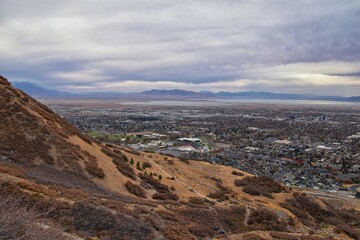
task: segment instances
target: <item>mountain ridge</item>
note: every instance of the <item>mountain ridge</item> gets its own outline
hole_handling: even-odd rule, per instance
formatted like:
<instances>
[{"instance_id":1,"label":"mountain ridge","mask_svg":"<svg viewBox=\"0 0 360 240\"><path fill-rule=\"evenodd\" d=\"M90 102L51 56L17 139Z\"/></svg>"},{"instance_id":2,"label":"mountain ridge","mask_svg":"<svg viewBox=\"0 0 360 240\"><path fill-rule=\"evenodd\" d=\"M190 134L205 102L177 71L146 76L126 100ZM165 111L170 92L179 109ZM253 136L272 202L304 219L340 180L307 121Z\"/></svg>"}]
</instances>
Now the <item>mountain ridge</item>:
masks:
<instances>
[{"instance_id":1,"label":"mountain ridge","mask_svg":"<svg viewBox=\"0 0 360 240\"><path fill-rule=\"evenodd\" d=\"M106 98L104 99L113 98L143 98L166 99L214 99L218 98L229 99L265 99L288 100L312 100L345 101L356 102L360 101L360 96L343 97L341 96L322 96L310 94L302 94L280 93L257 91L228 92L222 91L217 92L205 91L192 91L177 89L166 90L160 89L153 89L148 91L127 93L123 92L101 92L79 93L72 93L44 88L36 84L25 82L14 82L14 86L22 90L32 96L38 98Z\"/></svg>"},{"instance_id":2,"label":"mountain ridge","mask_svg":"<svg viewBox=\"0 0 360 240\"><path fill-rule=\"evenodd\" d=\"M15 82L14 81L13 86L23 91L32 96L39 97L39 98L44 97L73 97L77 95L72 93L45 88L44 88L36 84L28 82Z\"/></svg>"}]
</instances>

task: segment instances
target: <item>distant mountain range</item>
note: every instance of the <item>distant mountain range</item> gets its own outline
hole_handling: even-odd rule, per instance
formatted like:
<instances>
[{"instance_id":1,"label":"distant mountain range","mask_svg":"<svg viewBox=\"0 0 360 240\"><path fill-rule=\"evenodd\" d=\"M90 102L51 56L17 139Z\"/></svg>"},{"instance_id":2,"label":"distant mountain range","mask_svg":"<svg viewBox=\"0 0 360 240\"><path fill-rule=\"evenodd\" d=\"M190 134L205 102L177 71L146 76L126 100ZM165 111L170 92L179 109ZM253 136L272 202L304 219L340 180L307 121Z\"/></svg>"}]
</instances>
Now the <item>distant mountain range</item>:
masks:
<instances>
[{"instance_id":1,"label":"distant mountain range","mask_svg":"<svg viewBox=\"0 0 360 240\"><path fill-rule=\"evenodd\" d=\"M27 82L14 82L13 86L36 98L131 98L136 99L134 98L169 99L175 99L179 100L192 99L207 99L211 98L232 99L267 99L290 100L312 100L343 101L360 102L360 96L345 97L337 96L321 96L309 94L290 94L284 93L262 92L251 91L239 92L219 92L201 91L199 92L175 89L171 90L157 90L157 89L141 92L130 93L116 92L98 92L78 94L44 88L36 84Z\"/></svg>"},{"instance_id":2,"label":"distant mountain range","mask_svg":"<svg viewBox=\"0 0 360 240\"><path fill-rule=\"evenodd\" d=\"M78 95L67 92L60 91L44 88L36 84L28 82L13 82L12 85L16 88L17 88L34 97L39 98L46 98L50 97L57 98L62 97L60 98L71 97L75 97Z\"/></svg>"}]
</instances>

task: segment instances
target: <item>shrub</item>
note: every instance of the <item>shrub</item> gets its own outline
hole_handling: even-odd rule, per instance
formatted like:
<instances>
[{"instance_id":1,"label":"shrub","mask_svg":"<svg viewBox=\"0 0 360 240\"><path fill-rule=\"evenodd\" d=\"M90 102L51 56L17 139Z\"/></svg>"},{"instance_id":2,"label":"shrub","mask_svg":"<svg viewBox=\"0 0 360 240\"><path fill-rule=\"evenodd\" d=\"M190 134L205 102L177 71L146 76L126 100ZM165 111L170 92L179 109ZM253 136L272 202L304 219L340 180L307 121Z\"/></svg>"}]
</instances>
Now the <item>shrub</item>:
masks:
<instances>
[{"instance_id":1,"label":"shrub","mask_svg":"<svg viewBox=\"0 0 360 240\"><path fill-rule=\"evenodd\" d=\"M154 178L151 174L150 172L150 175L143 174L141 173L139 173L139 176L142 180L141 185L145 188L149 189L150 188L154 188L157 192L162 193L169 193L170 191L168 186L163 184L158 180Z\"/></svg>"},{"instance_id":2,"label":"shrub","mask_svg":"<svg viewBox=\"0 0 360 240\"><path fill-rule=\"evenodd\" d=\"M120 159L126 162L127 162L127 157L118 150L114 149L116 150L113 151L110 149L106 147L102 147L101 150L103 153L112 158L115 158Z\"/></svg>"},{"instance_id":3,"label":"shrub","mask_svg":"<svg viewBox=\"0 0 360 240\"><path fill-rule=\"evenodd\" d=\"M155 193L152 197L153 199L166 200L178 200L179 198L177 195L177 194L171 192L168 186L163 184L157 179L156 179L150 175L148 175L140 173L139 176L142 180L141 184L144 188L148 189L153 188L159 193ZM161 178L161 175L159 175L159 178Z\"/></svg>"},{"instance_id":4,"label":"shrub","mask_svg":"<svg viewBox=\"0 0 360 240\"><path fill-rule=\"evenodd\" d=\"M179 198L178 195L174 193L169 192L167 193L155 193L152 197L153 199L162 200L172 200L176 201L180 199Z\"/></svg>"},{"instance_id":5,"label":"shrub","mask_svg":"<svg viewBox=\"0 0 360 240\"><path fill-rule=\"evenodd\" d=\"M132 154L139 156L141 155L141 153L135 150L131 149L129 149L125 148L124 150L129 153Z\"/></svg>"},{"instance_id":6,"label":"shrub","mask_svg":"<svg viewBox=\"0 0 360 240\"><path fill-rule=\"evenodd\" d=\"M88 153L89 152L84 152L85 156L87 156L87 161L85 161L85 170L90 174L93 176L100 178L104 178L105 176L103 169L100 168L97 163L97 159L93 156Z\"/></svg>"},{"instance_id":7,"label":"shrub","mask_svg":"<svg viewBox=\"0 0 360 240\"><path fill-rule=\"evenodd\" d=\"M223 201L231 199L230 198L230 197L220 190L217 190L217 191L210 193L207 195L208 197L219 200L219 201Z\"/></svg>"},{"instance_id":8,"label":"shrub","mask_svg":"<svg viewBox=\"0 0 360 240\"><path fill-rule=\"evenodd\" d=\"M211 198L216 199L219 201L223 201L228 200L231 198L227 195L233 193L233 191L228 187L223 185L219 182L217 182L216 185L218 188L218 190L214 192L208 194L207 196Z\"/></svg>"},{"instance_id":9,"label":"shrub","mask_svg":"<svg viewBox=\"0 0 360 240\"><path fill-rule=\"evenodd\" d=\"M279 219L275 213L265 208L260 208L256 209L253 209L251 212L248 223L250 225L254 225L265 230L283 231L287 231L287 227L285 223Z\"/></svg>"},{"instance_id":10,"label":"shrub","mask_svg":"<svg viewBox=\"0 0 360 240\"><path fill-rule=\"evenodd\" d=\"M201 205L205 205L203 204L205 203L203 198L197 197L190 197L189 202L193 204Z\"/></svg>"},{"instance_id":11,"label":"shrub","mask_svg":"<svg viewBox=\"0 0 360 240\"><path fill-rule=\"evenodd\" d=\"M233 193L233 192L230 187L222 185L221 183L216 183L216 185L220 190L221 191L226 194L230 194Z\"/></svg>"},{"instance_id":12,"label":"shrub","mask_svg":"<svg viewBox=\"0 0 360 240\"><path fill-rule=\"evenodd\" d=\"M244 177L244 178L240 180L238 179L234 181L235 185L239 187L242 186L244 187L243 191L249 194L254 196L258 196L262 195L267 197L272 198L272 193L278 193L282 192L286 190L286 188L271 178L270 177L262 176L258 177L254 176L255 177Z\"/></svg>"},{"instance_id":13,"label":"shrub","mask_svg":"<svg viewBox=\"0 0 360 240\"><path fill-rule=\"evenodd\" d=\"M146 196L145 192L141 186L131 183L133 182L127 181L125 184L125 186L129 192L137 196L142 198L146 198Z\"/></svg>"},{"instance_id":14,"label":"shrub","mask_svg":"<svg viewBox=\"0 0 360 240\"><path fill-rule=\"evenodd\" d=\"M178 158L180 161L185 163L188 164L190 163L189 159L188 159L184 157L178 157Z\"/></svg>"},{"instance_id":15,"label":"shrub","mask_svg":"<svg viewBox=\"0 0 360 240\"><path fill-rule=\"evenodd\" d=\"M137 170L142 171L141 166L140 168L140 164L141 163L137 162L136 167Z\"/></svg>"},{"instance_id":16,"label":"shrub","mask_svg":"<svg viewBox=\"0 0 360 240\"><path fill-rule=\"evenodd\" d=\"M95 165L94 163L89 161L85 161L85 169L87 172L93 176L100 178L104 178L105 176L103 169L99 168L96 163Z\"/></svg>"},{"instance_id":17,"label":"shrub","mask_svg":"<svg viewBox=\"0 0 360 240\"><path fill-rule=\"evenodd\" d=\"M143 162L142 164L142 168L144 169L153 167L152 166L151 163L147 162Z\"/></svg>"},{"instance_id":18,"label":"shrub","mask_svg":"<svg viewBox=\"0 0 360 240\"><path fill-rule=\"evenodd\" d=\"M152 232L151 228L143 222L130 216L125 213L117 214L102 207L95 207L95 206L83 203L76 203L73 209L74 226L77 231L82 231L90 235L94 236L98 236L102 239L153 239Z\"/></svg>"},{"instance_id":19,"label":"shrub","mask_svg":"<svg viewBox=\"0 0 360 240\"><path fill-rule=\"evenodd\" d=\"M221 183L222 181L222 179L220 178L218 178L214 176L215 177L209 177L210 179L218 183Z\"/></svg>"},{"instance_id":20,"label":"shrub","mask_svg":"<svg viewBox=\"0 0 360 240\"><path fill-rule=\"evenodd\" d=\"M297 193L293 194L294 199L288 199L286 202L279 204L283 207L287 209L293 213L303 224L309 226L313 226L317 223L327 223L332 225L336 227L336 231L341 231L345 233L350 237L356 239L360 239L360 233L347 223L353 223L354 220L357 221L360 219L359 215L357 211L350 212L346 210L331 209L330 207L326 208L322 206L312 197L310 197L305 194Z\"/></svg>"},{"instance_id":21,"label":"shrub","mask_svg":"<svg viewBox=\"0 0 360 240\"><path fill-rule=\"evenodd\" d=\"M74 226L76 230L85 231L91 234L95 234L100 231L111 230L116 227L116 216L109 211L102 208L98 208L84 203L76 203L72 210L74 219Z\"/></svg>"},{"instance_id":22,"label":"shrub","mask_svg":"<svg viewBox=\"0 0 360 240\"><path fill-rule=\"evenodd\" d=\"M135 180L136 178L135 172L134 171L132 167L127 163L122 160L118 159L113 159L113 162L116 166L119 172L123 173L122 174Z\"/></svg>"},{"instance_id":23,"label":"shrub","mask_svg":"<svg viewBox=\"0 0 360 240\"><path fill-rule=\"evenodd\" d=\"M0 218L0 239L18 239L41 240L76 239L71 236L66 234L61 230L46 219L42 218L31 209L20 202L17 198L10 196L0 196L0 207L1 211Z\"/></svg>"},{"instance_id":24,"label":"shrub","mask_svg":"<svg viewBox=\"0 0 360 240\"><path fill-rule=\"evenodd\" d=\"M246 208L243 206L231 206L230 208L226 207L215 207L216 213L217 222L221 227L223 229L230 232L235 233L244 229L245 225L244 224L244 219L246 211Z\"/></svg>"},{"instance_id":25,"label":"shrub","mask_svg":"<svg viewBox=\"0 0 360 240\"><path fill-rule=\"evenodd\" d=\"M78 135L82 140L91 145L92 145L93 141L92 138L87 135L80 133Z\"/></svg>"},{"instance_id":26,"label":"shrub","mask_svg":"<svg viewBox=\"0 0 360 240\"><path fill-rule=\"evenodd\" d=\"M243 176L245 175L241 172L237 171L232 171L232 174L238 176Z\"/></svg>"},{"instance_id":27,"label":"shrub","mask_svg":"<svg viewBox=\"0 0 360 240\"><path fill-rule=\"evenodd\" d=\"M346 234L350 237L354 239L360 239L360 232L356 230L352 227L345 223L341 220L334 217L331 217L326 219L327 222L337 227L338 231L344 232Z\"/></svg>"}]
</instances>

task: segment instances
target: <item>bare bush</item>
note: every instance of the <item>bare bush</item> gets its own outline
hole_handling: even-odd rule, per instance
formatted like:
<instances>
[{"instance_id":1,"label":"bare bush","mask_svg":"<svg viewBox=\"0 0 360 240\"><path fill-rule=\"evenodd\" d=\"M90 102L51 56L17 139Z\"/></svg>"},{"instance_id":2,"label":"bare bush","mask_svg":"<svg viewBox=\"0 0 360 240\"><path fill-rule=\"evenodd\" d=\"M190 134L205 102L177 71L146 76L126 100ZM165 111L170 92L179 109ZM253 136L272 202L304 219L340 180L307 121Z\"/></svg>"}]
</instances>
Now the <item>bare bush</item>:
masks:
<instances>
[{"instance_id":1,"label":"bare bush","mask_svg":"<svg viewBox=\"0 0 360 240\"><path fill-rule=\"evenodd\" d=\"M143 162L142 165L142 169L151 168L152 166L152 164L148 162Z\"/></svg>"},{"instance_id":2,"label":"bare bush","mask_svg":"<svg viewBox=\"0 0 360 240\"><path fill-rule=\"evenodd\" d=\"M117 158L113 158L113 162L116 166L119 172L123 173L122 174L135 180L136 178L135 172L134 171L132 167L128 163L121 159Z\"/></svg>"},{"instance_id":3,"label":"bare bush","mask_svg":"<svg viewBox=\"0 0 360 240\"><path fill-rule=\"evenodd\" d=\"M206 204L205 203L205 202L204 198L196 197L190 197L189 202L193 204L202 205Z\"/></svg>"},{"instance_id":4,"label":"bare bush","mask_svg":"<svg viewBox=\"0 0 360 240\"><path fill-rule=\"evenodd\" d=\"M84 152L88 159L89 160L85 161L85 170L90 174L93 176L100 178L104 178L105 177L105 173L104 173L103 169L98 166L97 159L93 156L88 153L89 152Z\"/></svg>"},{"instance_id":5,"label":"bare bush","mask_svg":"<svg viewBox=\"0 0 360 240\"><path fill-rule=\"evenodd\" d=\"M11 196L4 197L0 195L0 239L20 239L39 240L76 239L68 234L66 234L52 223L41 217L31 209L23 204L18 200Z\"/></svg>"},{"instance_id":6,"label":"bare bush","mask_svg":"<svg viewBox=\"0 0 360 240\"><path fill-rule=\"evenodd\" d=\"M218 183L221 183L222 181L222 179L220 178L218 178L214 176L213 177L209 177L210 179Z\"/></svg>"},{"instance_id":7,"label":"bare bush","mask_svg":"<svg viewBox=\"0 0 360 240\"><path fill-rule=\"evenodd\" d=\"M271 198L273 198L272 193L278 193L282 192L286 190L286 188L271 178L270 177L262 176L258 177L254 176L255 177L244 177L244 178L240 180L238 179L234 181L235 185L239 187L242 186L244 187L243 191L249 194L254 196L258 196L262 195Z\"/></svg>"},{"instance_id":8,"label":"bare bush","mask_svg":"<svg viewBox=\"0 0 360 240\"><path fill-rule=\"evenodd\" d=\"M144 198L146 197L145 192L141 186L131 183L133 182L127 181L125 184L125 186L129 192L139 197Z\"/></svg>"},{"instance_id":9,"label":"bare bush","mask_svg":"<svg viewBox=\"0 0 360 240\"><path fill-rule=\"evenodd\" d=\"M167 185L163 184L157 179L149 175L140 173L139 176L142 180L141 184L144 188L149 189L154 188L157 192L162 193L170 193L169 187Z\"/></svg>"},{"instance_id":10,"label":"bare bush","mask_svg":"<svg viewBox=\"0 0 360 240\"><path fill-rule=\"evenodd\" d=\"M138 151L131 149L129 149L125 148L124 150L129 153L132 154L139 156L142 154Z\"/></svg>"},{"instance_id":11,"label":"bare bush","mask_svg":"<svg viewBox=\"0 0 360 240\"><path fill-rule=\"evenodd\" d=\"M244 176L244 174L242 172L238 171L232 171L232 174L238 176Z\"/></svg>"},{"instance_id":12,"label":"bare bush","mask_svg":"<svg viewBox=\"0 0 360 240\"><path fill-rule=\"evenodd\" d=\"M231 198L227 195L233 193L233 191L228 187L221 184L223 183L219 182L216 182L216 186L218 187L218 190L214 192L208 194L207 196L214 199L218 199L216 200L221 201L229 200Z\"/></svg>"},{"instance_id":13,"label":"bare bush","mask_svg":"<svg viewBox=\"0 0 360 240\"><path fill-rule=\"evenodd\" d=\"M189 159L186 158L182 156L178 157L178 158L180 161L185 163L188 164L190 163Z\"/></svg>"},{"instance_id":14,"label":"bare bush","mask_svg":"<svg viewBox=\"0 0 360 240\"><path fill-rule=\"evenodd\" d=\"M153 199L162 200L172 200L176 201L180 199L179 198L177 194L169 192L170 193L155 193L152 197Z\"/></svg>"}]
</instances>

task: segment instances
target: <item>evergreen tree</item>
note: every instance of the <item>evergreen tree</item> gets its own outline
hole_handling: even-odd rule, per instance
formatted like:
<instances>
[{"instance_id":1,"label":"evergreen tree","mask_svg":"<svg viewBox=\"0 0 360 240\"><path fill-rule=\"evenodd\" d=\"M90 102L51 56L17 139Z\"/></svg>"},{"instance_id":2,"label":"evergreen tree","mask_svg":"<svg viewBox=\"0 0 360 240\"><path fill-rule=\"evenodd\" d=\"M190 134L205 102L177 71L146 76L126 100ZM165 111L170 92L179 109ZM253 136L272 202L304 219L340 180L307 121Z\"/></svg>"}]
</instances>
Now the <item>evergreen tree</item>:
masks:
<instances>
[{"instance_id":1,"label":"evergreen tree","mask_svg":"<svg viewBox=\"0 0 360 240\"><path fill-rule=\"evenodd\" d=\"M131 158L130 163L132 166L134 163L134 162L133 158Z\"/></svg>"},{"instance_id":2,"label":"evergreen tree","mask_svg":"<svg viewBox=\"0 0 360 240\"><path fill-rule=\"evenodd\" d=\"M136 167L138 170L142 170L140 166L140 164L141 163L137 162Z\"/></svg>"}]
</instances>

